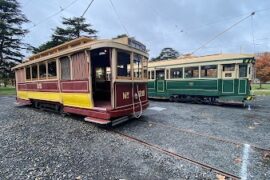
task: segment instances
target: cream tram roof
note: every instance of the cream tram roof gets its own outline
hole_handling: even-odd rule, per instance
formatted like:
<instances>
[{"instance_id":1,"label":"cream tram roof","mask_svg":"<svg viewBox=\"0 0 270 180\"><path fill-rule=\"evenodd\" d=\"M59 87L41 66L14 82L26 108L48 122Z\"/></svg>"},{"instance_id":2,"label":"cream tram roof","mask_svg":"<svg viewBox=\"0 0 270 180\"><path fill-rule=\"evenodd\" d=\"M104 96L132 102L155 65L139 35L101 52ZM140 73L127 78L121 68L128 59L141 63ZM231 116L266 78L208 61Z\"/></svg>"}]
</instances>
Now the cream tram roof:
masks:
<instances>
[{"instance_id":1,"label":"cream tram roof","mask_svg":"<svg viewBox=\"0 0 270 180\"><path fill-rule=\"evenodd\" d=\"M147 57L148 57L148 54L144 45L133 38L130 38L126 36L119 38L114 38L110 40L99 40L86 37L81 37L70 41L49 49L33 55L24 60L22 63L12 68L13 70L21 67L46 60L55 58L68 55L82 50L90 49L94 49L104 47L113 47L131 51L141 54Z\"/></svg>"},{"instance_id":2,"label":"cream tram roof","mask_svg":"<svg viewBox=\"0 0 270 180\"><path fill-rule=\"evenodd\" d=\"M159 67L163 67L176 65L187 64L198 63L202 63L218 61L236 60L249 59L254 59L254 55L250 54L212 54L214 55L200 56L182 56L176 59L161 60L149 61L148 66L150 68Z\"/></svg>"}]
</instances>

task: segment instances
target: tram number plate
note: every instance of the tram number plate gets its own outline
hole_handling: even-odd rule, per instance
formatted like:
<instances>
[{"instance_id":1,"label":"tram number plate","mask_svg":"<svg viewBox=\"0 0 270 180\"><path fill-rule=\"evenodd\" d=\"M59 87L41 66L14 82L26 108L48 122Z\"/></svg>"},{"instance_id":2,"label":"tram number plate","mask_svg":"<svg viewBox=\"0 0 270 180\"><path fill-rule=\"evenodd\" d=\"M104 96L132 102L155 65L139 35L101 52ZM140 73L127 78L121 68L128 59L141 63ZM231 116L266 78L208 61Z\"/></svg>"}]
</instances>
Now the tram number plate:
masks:
<instances>
[{"instance_id":1,"label":"tram number plate","mask_svg":"<svg viewBox=\"0 0 270 180\"><path fill-rule=\"evenodd\" d=\"M122 97L123 100L129 99L130 97L130 92L126 91L128 92L123 92ZM145 95L145 90L139 90L138 93L140 97L146 96Z\"/></svg>"},{"instance_id":2,"label":"tram number plate","mask_svg":"<svg viewBox=\"0 0 270 180\"><path fill-rule=\"evenodd\" d=\"M123 92L123 100L131 98L130 97L130 92Z\"/></svg>"}]
</instances>

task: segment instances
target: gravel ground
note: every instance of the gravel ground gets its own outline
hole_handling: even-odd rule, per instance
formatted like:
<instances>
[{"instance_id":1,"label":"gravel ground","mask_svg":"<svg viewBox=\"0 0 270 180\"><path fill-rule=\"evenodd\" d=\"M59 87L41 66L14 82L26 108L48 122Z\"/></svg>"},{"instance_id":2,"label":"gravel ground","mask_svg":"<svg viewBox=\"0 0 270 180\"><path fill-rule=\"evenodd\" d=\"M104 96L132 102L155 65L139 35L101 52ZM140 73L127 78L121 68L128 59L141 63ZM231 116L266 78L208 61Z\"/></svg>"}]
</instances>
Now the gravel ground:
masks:
<instances>
[{"instance_id":1,"label":"gravel ground","mask_svg":"<svg viewBox=\"0 0 270 180\"><path fill-rule=\"evenodd\" d=\"M84 118L72 116L64 117L60 115L48 112L44 112L26 107L14 107L14 97L0 97L0 147L0 179L99 179L202 179L214 179L217 175L200 167L182 160L178 160L137 143L128 140L119 135L107 130L98 128L91 124L81 120Z\"/></svg>"},{"instance_id":2,"label":"gravel ground","mask_svg":"<svg viewBox=\"0 0 270 180\"><path fill-rule=\"evenodd\" d=\"M38 110L27 107L14 107L15 97L0 97L0 179L111 179L216 179L215 173L184 160L180 160L138 143L127 139L109 130L99 128L89 123L84 122L82 117L74 116L63 117L58 114ZM243 146L238 146L186 132L177 131L175 128L185 129L243 143L251 144L265 148L270 149L270 97L264 97L257 100L255 109L251 111L241 108L174 103L155 101L151 101L151 107L162 107L167 109L161 111L147 110L141 120L133 120L113 129L120 131L159 146L186 157L211 165L239 176L242 176L243 161ZM270 159L266 152L250 147L247 163L247 179L268 179L270 175ZM174 128L166 128L150 122L155 122L173 126Z\"/></svg>"}]
</instances>

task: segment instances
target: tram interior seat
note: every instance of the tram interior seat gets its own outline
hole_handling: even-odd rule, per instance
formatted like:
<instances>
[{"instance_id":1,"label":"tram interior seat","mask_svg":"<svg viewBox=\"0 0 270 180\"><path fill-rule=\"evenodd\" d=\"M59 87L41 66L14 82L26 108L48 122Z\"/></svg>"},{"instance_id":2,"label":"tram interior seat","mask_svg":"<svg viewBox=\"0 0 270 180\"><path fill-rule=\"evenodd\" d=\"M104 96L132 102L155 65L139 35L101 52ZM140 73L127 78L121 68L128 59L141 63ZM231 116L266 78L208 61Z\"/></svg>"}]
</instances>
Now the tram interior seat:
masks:
<instances>
[{"instance_id":1,"label":"tram interior seat","mask_svg":"<svg viewBox=\"0 0 270 180\"><path fill-rule=\"evenodd\" d=\"M109 53L109 49L105 48L102 48L91 51L91 67L92 86L93 94L94 106L96 107L111 108L111 70Z\"/></svg>"}]
</instances>

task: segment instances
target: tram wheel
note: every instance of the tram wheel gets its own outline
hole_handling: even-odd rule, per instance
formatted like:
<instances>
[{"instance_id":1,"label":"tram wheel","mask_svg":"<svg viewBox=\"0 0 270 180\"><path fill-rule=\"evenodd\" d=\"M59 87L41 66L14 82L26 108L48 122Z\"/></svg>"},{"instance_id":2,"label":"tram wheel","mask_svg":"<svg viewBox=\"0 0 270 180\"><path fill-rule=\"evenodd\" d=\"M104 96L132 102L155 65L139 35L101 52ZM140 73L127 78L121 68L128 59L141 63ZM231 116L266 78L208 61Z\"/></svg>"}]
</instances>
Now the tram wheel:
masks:
<instances>
[{"instance_id":1,"label":"tram wheel","mask_svg":"<svg viewBox=\"0 0 270 180\"><path fill-rule=\"evenodd\" d=\"M170 102L174 102L175 101L175 97L174 96L170 96L169 99Z\"/></svg>"}]
</instances>

